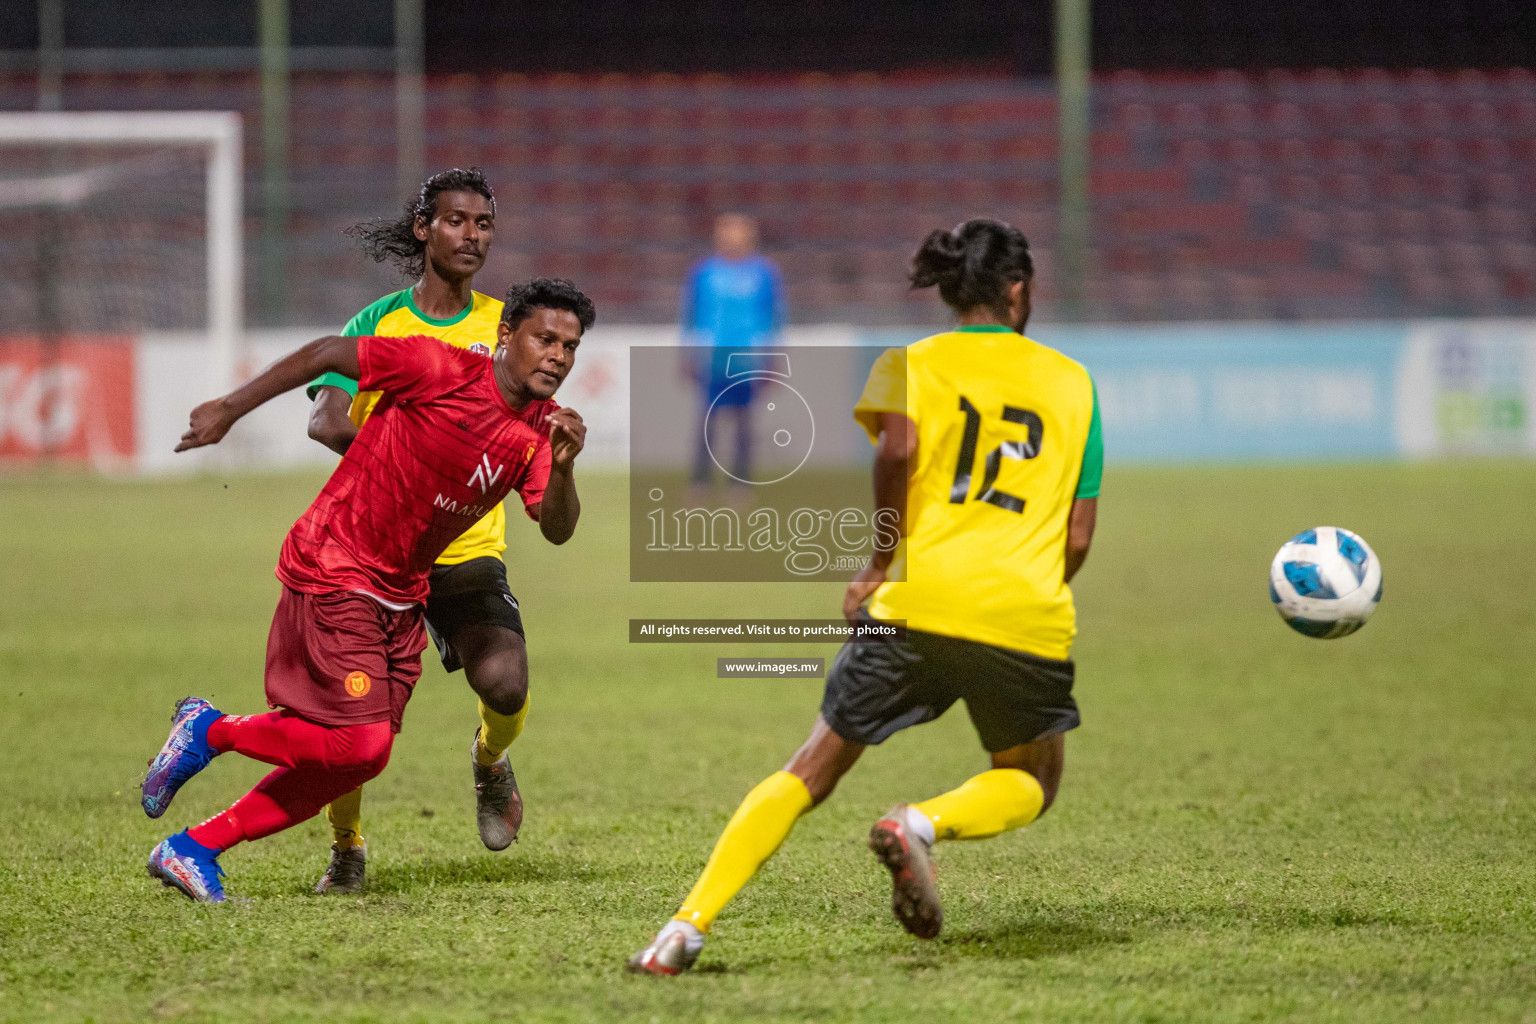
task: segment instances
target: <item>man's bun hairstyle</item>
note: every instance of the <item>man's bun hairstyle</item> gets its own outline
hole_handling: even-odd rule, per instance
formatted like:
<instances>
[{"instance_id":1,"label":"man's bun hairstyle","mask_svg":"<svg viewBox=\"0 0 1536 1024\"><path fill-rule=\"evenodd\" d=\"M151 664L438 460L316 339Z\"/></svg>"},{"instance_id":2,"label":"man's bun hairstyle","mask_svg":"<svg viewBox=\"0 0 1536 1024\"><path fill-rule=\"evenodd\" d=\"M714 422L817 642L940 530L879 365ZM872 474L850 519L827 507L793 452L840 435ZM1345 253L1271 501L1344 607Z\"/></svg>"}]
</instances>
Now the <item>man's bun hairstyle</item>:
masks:
<instances>
[{"instance_id":1,"label":"man's bun hairstyle","mask_svg":"<svg viewBox=\"0 0 1536 1024\"><path fill-rule=\"evenodd\" d=\"M514 329L530 316L535 308L548 308L569 311L576 316L584 333L592 327L595 321L595 307L592 301L569 280L561 278L538 278L511 286L506 293L501 321Z\"/></svg>"},{"instance_id":2,"label":"man's bun hairstyle","mask_svg":"<svg viewBox=\"0 0 1536 1024\"><path fill-rule=\"evenodd\" d=\"M1033 264L1027 239L1019 229L1000 221L979 218L967 221L949 230L937 229L927 236L912 259L911 286L915 289L937 286L944 302L957 312L984 307L1006 314L1008 289L1014 282L1031 280L1033 273Z\"/></svg>"}]
</instances>

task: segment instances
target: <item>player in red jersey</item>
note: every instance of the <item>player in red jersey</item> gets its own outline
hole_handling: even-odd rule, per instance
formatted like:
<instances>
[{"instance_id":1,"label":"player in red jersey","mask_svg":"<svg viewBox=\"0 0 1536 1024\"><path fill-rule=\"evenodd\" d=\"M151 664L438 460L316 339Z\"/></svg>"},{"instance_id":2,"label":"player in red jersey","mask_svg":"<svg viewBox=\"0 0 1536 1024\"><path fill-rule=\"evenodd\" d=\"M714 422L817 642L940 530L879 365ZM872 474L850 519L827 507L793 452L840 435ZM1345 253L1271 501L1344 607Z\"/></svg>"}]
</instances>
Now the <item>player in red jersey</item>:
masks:
<instances>
[{"instance_id":1,"label":"player in red jersey","mask_svg":"<svg viewBox=\"0 0 1536 1024\"><path fill-rule=\"evenodd\" d=\"M585 441L581 416L550 401L572 367L581 337L596 319L591 301L568 281L540 279L510 290L491 357L422 337L333 336L319 339L279 360L233 393L198 406L176 451L217 443L241 417L276 396L332 371L385 394L312 505L287 534L276 571L284 586L267 643L266 694L273 713L226 716L198 697L178 702L170 736L144 777L142 803L150 818L162 815L181 786L219 754L231 750L279 767L232 807L200 825L165 839L149 856L149 874L197 901L223 901L218 855L240 841L264 837L296 824L382 771L419 672L426 637L421 618L432 564L450 542L516 489L547 540L560 545L573 535L580 513L572 466Z\"/></svg>"}]
</instances>

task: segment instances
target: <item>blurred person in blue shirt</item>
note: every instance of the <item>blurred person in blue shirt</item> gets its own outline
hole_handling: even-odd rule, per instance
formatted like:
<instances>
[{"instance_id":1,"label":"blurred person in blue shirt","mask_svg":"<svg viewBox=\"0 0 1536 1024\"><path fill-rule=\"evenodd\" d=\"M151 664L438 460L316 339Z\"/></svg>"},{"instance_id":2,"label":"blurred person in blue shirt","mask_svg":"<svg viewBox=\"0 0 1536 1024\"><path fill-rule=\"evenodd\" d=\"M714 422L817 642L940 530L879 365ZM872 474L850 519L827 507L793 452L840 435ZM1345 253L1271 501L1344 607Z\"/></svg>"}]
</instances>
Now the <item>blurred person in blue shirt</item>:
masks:
<instances>
[{"instance_id":1,"label":"blurred person in blue shirt","mask_svg":"<svg viewBox=\"0 0 1536 1024\"><path fill-rule=\"evenodd\" d=\"M751 400L754 389L749 383L730 388L733 381L727 376L730 353L773 343L783 321L781 276L775 264L757 251L758 229L755 219L740 213L725 213L717 218L714 231L715 252L692 267L683 292L681 324L685 343L689 346L685 358L685 370L699 388L702 402L691 483L698 489L708 488L712 480L710 446L724 459L726 442L709 436L728 420L734 427L734 456L729 474L739 486L751 478Z\"/></svg>"}]
</instances>

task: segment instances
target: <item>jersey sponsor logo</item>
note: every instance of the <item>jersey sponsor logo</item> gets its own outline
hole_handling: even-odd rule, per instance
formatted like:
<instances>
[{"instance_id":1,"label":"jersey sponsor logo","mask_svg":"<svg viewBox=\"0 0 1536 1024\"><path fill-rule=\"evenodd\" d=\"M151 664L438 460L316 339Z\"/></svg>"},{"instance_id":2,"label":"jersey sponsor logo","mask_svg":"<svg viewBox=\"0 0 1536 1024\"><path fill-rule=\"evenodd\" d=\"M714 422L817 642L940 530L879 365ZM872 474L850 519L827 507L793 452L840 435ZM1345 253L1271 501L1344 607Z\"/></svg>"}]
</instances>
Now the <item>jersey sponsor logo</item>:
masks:
<instances>
[{"instance_id":1,"label":"jersey sponsor logo","mask_svg":"<svg viewBox=\"0 0 1536 1024\"><path fill-rule=\"evenodd\" d=\"M487 345L479 341L468 346L468 351L481 356L491 356L491 348Z\"/></svg>"},{"instance_id":2,"label":"jersey sponsor logo","mask_svg":"<svg viewBox=\"0 0 1536 1024\"><path fill-rule=\"evenodd\" d=\"M371 689L371 678L367 673L360 671L354 671L345 677L344 686L347 693L354 698L359 698L367 695Z\"/></svg>"},{"instance_id":3,"label":"jersey sponsor logo","mask_svg":"<svg viewBox=\"0 0 1536 1024\"><path fill-rule=\"evenodd\" d=\"M482 506L469 503L462 503L447 498L439 492L434 500L434 507L442 509L453 514L479 519L487 515L494 506Z\"/></svg>"},{"instance_id":4,"label":"jersey sponsor logo","mask_svg":"<svg viewBox=\"0 0 1536 1024\"><path fill-rule=\"evenodd\" d=\"M482 453L481 462L468 482L471 486L478 486L483 495L488 492L495 484L504 470L504 465L498 465L493 470L487 453Z\"/></svg>"}]
</instances>

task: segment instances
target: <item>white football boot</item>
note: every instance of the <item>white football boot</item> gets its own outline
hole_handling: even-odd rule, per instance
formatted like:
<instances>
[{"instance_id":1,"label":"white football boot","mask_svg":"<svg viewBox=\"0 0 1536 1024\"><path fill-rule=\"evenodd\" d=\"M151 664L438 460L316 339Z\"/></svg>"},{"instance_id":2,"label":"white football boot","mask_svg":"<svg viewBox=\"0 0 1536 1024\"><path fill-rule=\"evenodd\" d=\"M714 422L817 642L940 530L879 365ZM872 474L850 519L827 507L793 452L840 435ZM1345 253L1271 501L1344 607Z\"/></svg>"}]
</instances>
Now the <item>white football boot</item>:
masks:
<instances>
[{"instance_id":1,"label":"white football boot","mask_svg":"<svg viewBox=\"0 0 1536 1024\"><path fill-rule=\"evenodd\" d=\"M643 973L660 976L674 976L691 968L696 961L704 943L704 934L690 923L671 919L649 945L632 956L628 961L627 968L631 973Z\"/></svg>"},{"instance_id":2,"label":"white football boot","mask_svg":"<svg viewBox=\"0 0 1536 1024\"><path fill-rule=\"evenodd\" d=\"M935 881L935 873L930 854L932 842L930 825L925 836L913 827L909 815L918 813L904 803L896 805L872 827L869 837L870 849L891 874L893 886L892 907L894 915L909 933L923 939L935 939L942 927L942 909Z\"/></svg>"}]
</instances>

